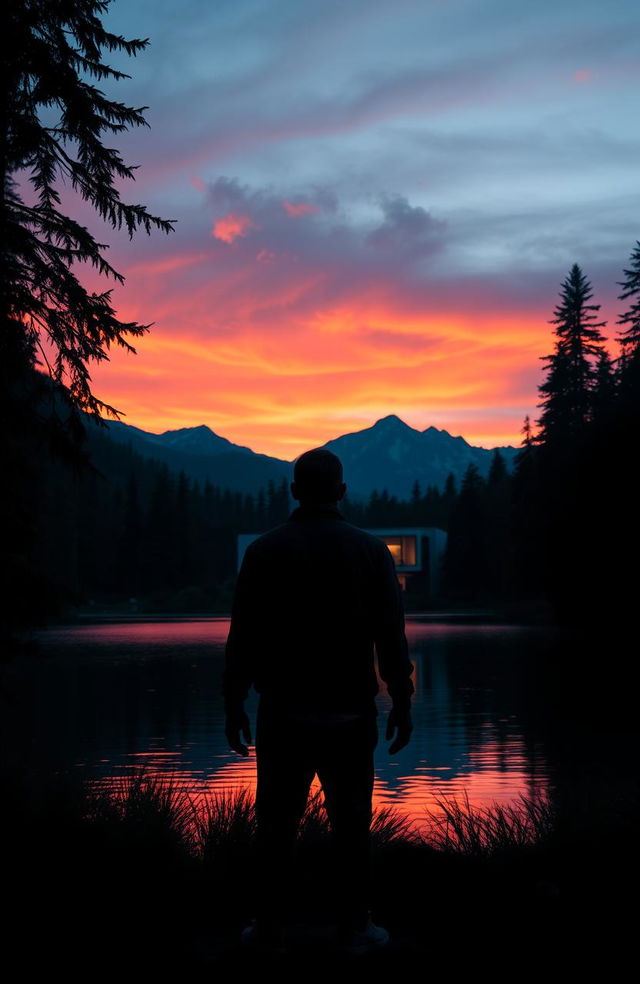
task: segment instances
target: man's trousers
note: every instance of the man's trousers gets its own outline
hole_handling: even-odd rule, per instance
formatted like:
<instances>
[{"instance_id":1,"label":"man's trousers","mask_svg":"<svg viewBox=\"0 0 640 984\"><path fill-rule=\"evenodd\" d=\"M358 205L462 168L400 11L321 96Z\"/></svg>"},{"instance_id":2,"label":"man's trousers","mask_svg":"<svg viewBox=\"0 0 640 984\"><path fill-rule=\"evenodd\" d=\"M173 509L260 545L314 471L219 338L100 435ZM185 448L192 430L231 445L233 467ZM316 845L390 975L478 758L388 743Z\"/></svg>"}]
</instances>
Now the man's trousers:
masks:
<instances>
[{"instance_id":1,"label":"man's trousers","mask_svg":"<svg viewBox=\"0 0 640 984\"><path fill-rule=\"evenodd\" d=\"M258 707L255 743L258 775L256 796L257 898L256 916L266 924L279 924L285 920L295 901L289 898L292 857L298 828L305 809L312 780L317 773L322 788L332 836L336 876L335 889L335 919L345 927L361 928L366 922L371 903L371 845L372 795L374 779L374 751L378 738L375 705L368 711L332 715L319 712L288 709L262 696Z\"/></svg>"}]
</instances>

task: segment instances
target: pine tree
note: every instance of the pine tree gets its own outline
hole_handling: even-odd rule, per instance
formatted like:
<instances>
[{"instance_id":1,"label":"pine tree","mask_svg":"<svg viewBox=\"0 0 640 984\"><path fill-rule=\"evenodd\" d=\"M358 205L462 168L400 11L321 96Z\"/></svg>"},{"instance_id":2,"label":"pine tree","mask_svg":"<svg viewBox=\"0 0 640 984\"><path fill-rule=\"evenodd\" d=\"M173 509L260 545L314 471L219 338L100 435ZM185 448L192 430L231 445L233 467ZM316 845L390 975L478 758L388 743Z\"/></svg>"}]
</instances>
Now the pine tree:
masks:
<instances>
[{"instance_id":1,"label":"pine tree","mask_svg":"<svg viewBox=\"0 0 640 984\"><path fill-rule=\"evenodd\" d=\"M176 543L178 536L174 504L175 500L175 480L165 464L157 473L151 490L144 531L143 572L143 581L145 590L163 588L176 582Z\"/></svg>"},{"instance_id":2,"label":"pine tree","mask_svg":"<svg viewBox=\"0 0 640 984\"><path fill-rule=\"evenodd\" d=\"M631 300L630 306L618 319L617 324L625 326L620 331L618 340L622 348L619 371L621 386L626 399L640 387L640 241L638 241L630 257L630 268L624 270L625 280L617 284L624 289L619 296L620 300Z\"/></svg>"},{"instance_id":3,"label":"pine tree","mask_svg":"<svg viewBox=\"0 0 640 984\"><path fill-rule=\"evenodd\" d=\"M422 495L418 479L415 479L412 486L411 495L411 505L409 511L410 522L419 523L422 510Z\"/></svg>"},{"instance_id":4,"label":"pine tree","mask_svg":"<svg viewBox=\"0 0 640 984\"><path fill-rule=\"evenodd\" d=\"M129 595L136 595L140 588L141 541L142 533L142 519L137 476L134 471L131 471L126 488L120 533L118 540L117 555L117 574L119 585Z\"/></svg>"},{"instance_id":5,"label":"pine tree","mask_svg":"<svg viewBox=\"0 0 640 984\"><path fill-rule=\"evenodd\" d=\"M269 528L272 528L276 526L278 522L279 504L275 481L273 479L269 479L267 483L267 520Z\"/></svg>"},{"instance_id":6,"label":"pine tree","mask_svg":"<svg viewBox=\"0 0 640 984\"><path fill-rule=\"evenodd\" d=\"M255 527L257 531L263 531L267 526L267 511L265 495L263 487L260 487L257 499L256 508L256 525Z\"/></svg>"},{"instance_id":7,"label":"pine tree","mask_svg":"<svg viewBox=\"0 0 640 984\"><path fill-rule=\"evenodd\" d=\"M507 481L508 473L504 457L498 449L494 450L488 476L488 486L493 487L502 485Z\"/></svg>"},{"instance_id":8,"label":"pine tree","mask_svg":"<svg viewBox=\"0 0 640 984\"><path fill-rule=\"evenodd\" d=\"M553 353L542 358L548 363L546 378L539 388L542 399L540 405L543 411L537 422L539 428L538 441L547 444L561 444L570 438L574 424L570 386L570 363L567 346L559 340Z\"/></svg>"},{"instance_id":9,"label":"pine tree","mask_svg":"<svg viewBox=\"0 0 640 984\"><path fill-rule=\"evenodd\" d=\"M458 493L456 479L454 474L450 472L447 477L444 490L442 502L443 514L443 524L445 529L449 529L452 512L456 505Z\"/></svg>"},{"instance_id":10,"label":"pine tree","mask_svg":"<svg viewBox=\"0 0 640 984\"><path fill-rule=\"evenodd\" d=\"M112 289L96 292L84 288L74 271L78 264L89 263L101 274L123 284L125 278L105 259L105 247L85 227L62 211L59 187L64 182L94 208L103 221L115 229L125 228L131 239L137 229L172 231L174 222L150 214L144 206L121 202L119 186L122 179L133 179L135 167L125 164L117 150L103 143L104 138L147 123L142 111L110 99L93 83L130 77L102 61L102 50L136 55L147 46L148 40L127 40L104 29L101 22L111 0L22 0L5 8L3 30L4 50L0 165L3 189L2 216L2 374L15 390L16 378L33 387L36 366L45 367L77 428L82 409L99 421L101 411L116 417L121 412L103 402L92 391L89 364L106 359L112 344L136 352L127 338L143 335L151 325L120 321L111 302Z\"/></svg>"},{"instance_id":11,"label":"pine tree","mask_svg":"<svg viewBox=\"0 0 640 984\"><path fill-rule=\"evenodd\" d=\"M379 508L380 521L385 524L392 521L390 515L391 501L389 492L387 488L383 488L382 492L380 493Z\"/></svg>"},{"instance_id":12,"label":"pine tree","mask_svg":"<svg viewBox=\"0 0 640 984\"><path fill-rule=\"evenodd\" d=\"M194 540L193 531L193 519L191 507L192 494L191 483L185 472L181 470L178 476L174 507L174 512L176 528L175 553L176 587L182 588L191 582L192 554L192 548Z\"/></svg>"},{"instance_id":13,"label":"pine tree","mask_svg":"<svg viewBox=\"0 0 640 984\"><path fill-rule=\"evenodd\" d=\"M592 417L592 398L596 375L593 359L601 354L605 340L600 330L607 323L594 320L600 304L588 304L593 292L590 284L578 265L574 264L562 285L561 300L554 310L554 318L549 321L555 325L556 345L552 355L542 358L549 363L547 378L540 388L542 413L538 423L541 429L539 437L545 443L561 443L578 435Z\"/></svg>"},{"instance_id":14,"label":"pine tree","mask_svg":"<svg viewBox=\"0 0 640 984\"><path fill-rule=\"evenodd\" d=\"M444 565L445 592L449 597L467 601L477 601L483 597L487 588L487 560L488 546L487 542L485 494L486 484L475 464L470 463L464 474L459 494L451 512Z\"/></svg>"},{"instance_id":15,"label":"pine tree","mask_svg":"<svg viewBox=\"0 0 640 984\"><path fill-rule=\"evenodd\" d=\"M627 311L621 315L616 323L628 326L620 331L620 342L624 347L629 346L634 349L640 349L640 241L637 241L630 259L631 268L624 270L625 280L617 283L624 288L619 296L620 300L633 298L631 305Z\"/></svg>"},{"instance_id":16,"label":"pine tree","mask_svg":"<svg viewBox=\"0 0 640 984\"><path fill-rule=\"evenodd\" d=\"M514 467L513 471L514 477L521 475L530 467L534 456L538 439L537 435L534 435L530 417L527 413L525 417L523 426L521 432L523 436L520 449L514 459Z\"/></svg>"},{"instance_id":17,"label":"pine tree","mask_svg":"<svg viewBox=\"0 0 640 984\"><path fill-rule=\"evenodd\" d=\"M594 420L602 422L609 420L614 407L616 396L616 379L611 358L606 350L602 350L597 357L592 400Z\"/></svg>"},{"instance_id":18,"label":"pine tree","mask_svg":"<svg viewBox=\"0 0 640 984\"><path fill-rule=\"evenodd\" d=\"M289 482L286 477L283 476L280 483L278 491L278 522L282 523L286 521L290 513L290 501Z\"/></svg>"},{"instance_id":19,"label":"pine tree","mask_svg":"<svg viewBox=\"0 0 640 984\"><path fill-rule=\"evenodd\" d=\"M510 516L505 554L509 592L512 597L536 598L542 593L544 550L544 520L538 471L538 461L539 451L528 414L521 432L523 436L521 449L515 457L513 475Z\"/></svg>"},{"instance_id":20,"label":"pine tree","mask_svg":"<svg viewBox=\"0 0 640 984\"><path fill-rule=\"evenodd\" d=\"M524 450L529 450L533 445L535 441L535 438L531 424L530 416L527 413L521 432L523 435L522 445Z\"/></svg>"},{"instance_id":21,"label":"pine tree","mask_svg":"<svg viewBox=\"0 0 640 984\"><path fill-rule=\"evenodd\" d=\"M511 503L512 481L504 457L499 450L495 448L488 475L485 493L485 528L488 547L486 560L487 576L487 588L492 597L503 597L506 586L506 569L508 546L508 530L511 517Z\"/></svg>"},{"instance_id":22,"label":"pine tree","mask_svg":"<svg viewBox=\"0 0 640 984\"><path fill-rule=\"evenodd\" d=\"M366 525L373 526L380 522L380 497L378 491L374 488L370 494L367 505L366 518Z\"/></svg>"}]
</instances>

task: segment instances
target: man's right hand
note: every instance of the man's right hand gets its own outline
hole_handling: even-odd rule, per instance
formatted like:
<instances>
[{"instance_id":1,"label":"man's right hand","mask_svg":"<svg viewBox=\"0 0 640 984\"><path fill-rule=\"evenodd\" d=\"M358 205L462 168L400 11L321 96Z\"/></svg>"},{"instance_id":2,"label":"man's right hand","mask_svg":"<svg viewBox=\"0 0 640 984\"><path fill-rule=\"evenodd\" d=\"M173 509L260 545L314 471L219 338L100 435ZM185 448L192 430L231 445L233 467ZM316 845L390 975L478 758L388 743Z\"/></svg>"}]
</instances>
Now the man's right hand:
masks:
<instances>
[{"instance_id":1,"label":"man's right hand","mask_svg":"<svg viewBox=\"0 0 640 984\"><path fill-rule=\"evenodd\" d=\"M410 710L399 710L393 707L389 714L387 723L385 739L390 741L394 736L394 732L397 732L396 737L389 749L389 754L393 755L409 743L413 727Z\"/></svg>"},{"instance_id":2,"label":"man's right hand","mask_svg":"<svg viewBox=\"0 0 640 984\"><path fill-rule=\"evenodd\" d=\"M231 749L245 757L249 756L249 749L240 739L241 732L247 744L252 744L252 739L249 719L242 705L227 709L225 719L225 733Z\"/></svg>"}]
</instances>

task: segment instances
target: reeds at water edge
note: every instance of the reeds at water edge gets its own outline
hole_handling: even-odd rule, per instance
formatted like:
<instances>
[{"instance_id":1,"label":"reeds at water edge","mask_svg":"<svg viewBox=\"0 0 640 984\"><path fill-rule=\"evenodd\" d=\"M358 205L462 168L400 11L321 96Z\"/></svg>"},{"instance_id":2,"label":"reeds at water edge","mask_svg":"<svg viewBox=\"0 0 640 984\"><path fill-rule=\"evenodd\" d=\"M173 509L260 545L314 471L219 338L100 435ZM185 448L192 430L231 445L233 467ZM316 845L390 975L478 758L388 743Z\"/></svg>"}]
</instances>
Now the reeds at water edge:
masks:
<instances>
[{"instance_id":1,"label":"reeds at water edge","mask_svg":"<svg viewBox=\"0 0 640 984\"><path fill-rule=\"evenodd\" d=\"M237 852L249 848L253 840L256 823L254 798L248 788L210 791L207 787L196 793L176 777L147 774L144 766L112 781L104 788L94 785L86 790L84 817L89 822L122 823L129 827L137 826L157 835L163 828L167 838L178 839L192 856L206 861L227 851ZM400 843L448 854L460 854L477 857L522 850L545 840L554 830L555 811L551 802L541 797L519 795L515 801L473 807L466 792L461 800L442 791L436 798L437 810L427 810L423 824L416 824L395 808L387 806L374 809L371 831L373 851ZM330 828L320 789L310 795L298 832L298 843L303 846L329 838Z\"/></svg>"}]
</instances>

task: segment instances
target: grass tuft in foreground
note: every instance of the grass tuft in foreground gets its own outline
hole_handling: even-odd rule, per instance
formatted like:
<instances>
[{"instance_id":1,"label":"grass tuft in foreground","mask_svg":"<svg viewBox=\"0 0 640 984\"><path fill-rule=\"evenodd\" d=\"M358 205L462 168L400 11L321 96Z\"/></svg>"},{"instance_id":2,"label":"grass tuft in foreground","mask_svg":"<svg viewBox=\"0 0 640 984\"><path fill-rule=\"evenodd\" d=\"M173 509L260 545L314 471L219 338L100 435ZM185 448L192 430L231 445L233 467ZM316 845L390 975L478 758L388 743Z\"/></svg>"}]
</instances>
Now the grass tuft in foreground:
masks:
<instances>
[{"instance_id":1,"label":"grass tuft in foreground","mask_svg":"<svg viewBox=\"0 0 640 984\"><path fill-rule=\"evenodd\" d=\"M551 835L555 827L555 810L549 802L539 798L520 796L512 803L502 804L494 802L491 806L474 808L470 805L468 795L465 791L462 803L454 797L441 796L435 799L441 812L428 811L426 828L421 837L423 842L438 851L475 856L487 856L530 847Z\"/></svg>"}]
</instances>

